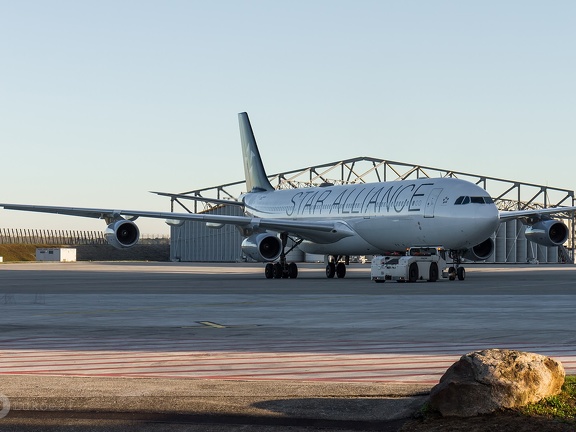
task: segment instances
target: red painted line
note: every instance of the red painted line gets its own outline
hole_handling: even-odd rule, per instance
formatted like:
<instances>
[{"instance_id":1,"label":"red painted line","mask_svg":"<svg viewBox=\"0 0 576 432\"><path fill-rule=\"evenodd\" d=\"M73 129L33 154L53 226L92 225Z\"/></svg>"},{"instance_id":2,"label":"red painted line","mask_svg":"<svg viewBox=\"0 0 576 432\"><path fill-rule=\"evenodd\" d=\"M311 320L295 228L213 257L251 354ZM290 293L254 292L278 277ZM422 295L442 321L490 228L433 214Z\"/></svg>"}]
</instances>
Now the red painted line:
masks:
<instances>
[{"instance_id":1,"label":"red painted line","mask_svg":"<svg viewBox=\"0 0 576 432\"><path fill-rule=\"evenodd\" d=\"M83 357L55 356L33 359L17 357L0 358L0 367L8 367L15 364L22 365L49 364L59 365L74 364L100 364L115 363L138 364L153 362L173 363L178 362L199 365L208 363L216 365L225 365L233 363L238 365L249 364L298 363L312 362L331 363L352 363L356 362L365 363L373 362L378 363L409 364L430 364L447 362L454 363L459 357L422 357L408 358L402 357L398 358L374 357L343 357L303 356L295 355L287 357L273 356L234 357L220 356L216 357L208 356L165 356L143 355L132 358L119 355L102 357L96 355L89 358Z\"/></svg>"},{"instance_id":2,"label":"red painted line","mask_svg":"<svg viewBox=\"0 0 576 432\"><path fill-rule=\"evenodd\" d=\"M407 359L403 361L391 361L387 359L370 358L366 359L362 358L351 358L347 359L333 358L326 359L318 357L313 360L308 358L301 359L297 356L292 356L289 362L285 362L286 358L265 357L275 359L272 361L264 360L260 357L252 359L242 358L242 360L251 360L240 362L233 358L220 358L216 359L208 358L197 359L189 358L184 359L162 358L155 357L151 358L145 358L139 357L138 360L128 360L116 356L109 359L111 361L99 361L91 359L83 359L87 361L76 361L72 363L66 362L62 363L54 360L41 362L41 365L60 366L106 365L115 364L113 365L127 364L131 365L148 364L153 362L172 363L181 363L187 366L201 367L206 366L215 366L221 364L238 366L247 365L254 367L262 365L292 363L308 363L317 362L311 366L316 368L319 363L327 363L331 364L336 363L340 365L354 365L360 363L366 363L373 364L375 367L381 365L404 365L421 364L428 365L453 363L454 359L433 359L417 360ZM19 366L23 363L32 364L36 364L39 362L30 360L22 361L16 358L7 363L0 360L0 369ZM69 360L63 357L62 361Z\"/></svg>"},{"instance_id":3,"label":"red painted line","mask_svg":"<svg viewBox=\"0 0 576 432\"><path fill-rule=\"evenodd\" d=\"M337 354L307 353L277 354L269 352L248 353L242 354L235 352L223 352L213 353L204 351L183 353L185 352L174 353L168 352L163 353L151 352L143 352L136 354L131 351L119 351L115 352L111 351L84 353L53 352L41 351L36 355L32 356L27 353L11 353L5 356L0 350L0 359L13 357L18 359L23 362L34 362L39 359L44 360L52 358L68 358L72 357L76 359L86 358L93 359L117 358L120 356L124 359L140 359L144 357L158 358L171 357L189 358L198 357L204 357L211 360L216 360L227 361L231 359L251 359L255 358L262 359L266 358L275 359L306 358L314 359L337 358L356 358L368 360L388 358L392 359L399 358L411 358L425 359L442 357L447 358L457 358L456 356L434 355L425 354L408 356L404 354L369 354L370 358L363 354Z\"/></svg>"},{"instance_id":4,"label":"red painted line","mask_svg":"<svg viewBox=\"0 0 576 432\"><path fill-rule=\"evenodd\" d=\"M277 375L266 376L242 375L202 375L194 376L178 375L142 374L130 374L130 376L137 377L137 376L146 377L159 377L193 379L217 379L238 380L242 380L246 379L251 380L290 380L294 379L299 380L337 380L345 382L352 380L361 380L363 381L376 379L380 381L386 382L391 379L404 378L420 378L424 377L428 378L437 377L436 381L437 383L442 374L426 373L420 373L418 374L401 374L379 375L369 375L361 377L344 377L340 376L324 377L309 377L303 378L295 374L287 374L283 376Z\"/></svg>"},{"instance_id":5,"label":"red painted line","mask_svg":"<svg viewBox=\"0 0 576 432\"><path fill-rule=\"evenodd\" d=\"M83 346L90 349L96 346L112 346L125 348L125 343L129 342L134 345L145 346L176 346L201 345L205 347L215 345L219 347L230 347L230 349L239 347L245 350L247 346L280 346L284 349L304 346L314 348L315 351L322 351L326 349L345 349L356 351L361 347L371 350L377 349L397 351L399 347L410 350L417 349L428 349L457 350L461 352L467 349L479 349L482 347L478 344L437 343L399 342L392 343L372 342L368 341L362 342L355 341L351 342L342 341L338 341L326 343L325 341L298 341L298 343L287 341L282 341L280 345L265 343L258 341L253 343L247 342L232 343L228 342L225 343L221 340L205 340L205 339L177 341L155 340L126 340L118 339L119 344L107 338L104 343L102 339L91 340L87 345L86 340L75 343L76 339L44 339L30 340L27 346L32 345L37 348L39 342L43 342L49 345L53 350L57 347L54 342L49 342L54 340L65 342L61 347L66 348ZM537 347L533 344L507 344L507 346L532 347ZM340 345L346 345L345 348L341 348Z\"/></svg>"},{"instance_id":6,"label":"red painted line","mask_svg":"<svg viewBox=\"0 0 576 432\"><path fill-rule=\"evenodd\" d=\"M428 349L432 346L430 343L426 344L416 345L413 343L409 344L403 343L394 343L389 349L390 353L398 355L403 354L407 355L418 351L419 355L425 356L426 354L422 352L425 345ZM451 344L449 344L441 345L441 350L436 349L428 351L428 353L439 355L438 351L442 351L443 355L448 355L446 351L449 351L446 346ZM574 352L573 348L560 349L556 346L554 346L555 352L554 354L558 355L565 354L567 350L568 352L572 353ZM377 351L379 354L384 355L386 354L383 349L383 345L380 343L373 343L379 348L375 348L371 351ZM283 344L283 350L276 349L278 352L277 356L286 355L282 353L288 352L292 352ZM355 347L364 346L363 354L368 354L369 350L365 348L366 343L358 344L356 341ZM358 351L353 351L349 343L349 346L347 346L345 351L351 354L359 354ZM546 351L544 347L540 346L532 346L530 350L541 351ZM461 355L464 350L462 346L458 345L453 346L458 346L457 350L453 348L453 351L457 351L457 354ZM261 343L261 342L256 345L260 348L263 347L270 349L269 343ZM337 351L331 343L331 348L332 355L343 354L335 352ZM315 350L314 354L310 354L311 356L320 354L318 352L319 347L317 344L314 346ZM174 345L181 345L171 340L167 346L174 348ZM245 342L241 344L239 344L243 349L246 353L248 347ZM67 352L63 350L62 354L64 354L68 357L74 355L68 350ZM42 353L43 360L47 358L47 353ZM131 350L130 353L139 352L136 350ZM53 350L54 348L53 343L49 346ZM124 343L122 347L125 351L126 345ZM38 344L35 344L35 349L38 350ZM546 355L552 355L548 352L545 352ZM438 349L439 345L433 345ZM134 341L129 341L130 343L134 343ZM197 343L196 345L201 345L201 343ZM221 342L219 345L221 351ZM511 347L512 343L507 345ZM95 348L92 344L91 348ZM473 346L477 348L477 344ZM87 354L80 354L84 356ZM34 358L31 355L30 358ZM155 345L158 346L157 342ZM166 344L162 345L166 346Z\"/></svg>"},{"instance_id":7,"label":"red painted line","mask_svg":"<svg viewBox=\"0 0 576 432\"><path fill-rule=\"evenodd\" d=\"M134 353L142 351L159 351L182 352L208 352L212 351L221 352L227 352L231 351L242 352L258 352L262 351L275 352L279 354L297 352L304 352L312 354L319 353L328 355L351 354L408 354L418 353L423 354L427 353L439 355L462 355L462 350L455 349L450 351L445 349L440 352L433 350L427 350L417 347L409 349L392 349L384 350L380 348L364 348L358 349L333 347L330 349L317 349L306 351L283 347L275 347L268 344L261 344L255 350L255 347L244 346L242 349L234 350L228 347L224 347L220 346L215 349L211 349L207 347L189 347L185 350L177 350L172 346L147 348L145 349L132 347L127 349L126 345L101 347L91 346L82 346L83 349L69 345L58 347L52 345L44 347L34 346L34 351L49 350L54 352L87 351L128 351ZM22 351L22 348L18 349L14 348L9 349L0 347L1 351Z\"/></svg>"},{"instance_id":8,"label":"red painted line","mask_svg":"<svg viewBox=\"0 0 576 432\"><path fill-rule=\"evenodd\" d=\"M215 369L204 369L200 370L192 368L187 365L183 365L178 369L168 368L159 364L158 366L124 367L107 367L89 368L67 369L43 369L31 371L32 372L74 373L78 371L89 372L100 374L96 371L116 370L120 373L127 375L142 373L146 373L145 371L157 369L165 369L164 373L189 373L193 374L218 373L224 374L229 373L237 373L240 371L250 371L250 376L281 375L331 374L338 373L355 374L365 372L374 372L376 367L372 368L348 369L340 369L326 371L327 367L316 368L303 366L262 368L235 368L223 369L219 368ZM394 371L409 371L413 370L422 371L438 371L443 372L449 365L445 367L427 368L415 367L378 369L384 374ZM18 369L14 369L12 373L19 373ZM125 368L127 372L120 372ZM271 371L276 369L276 373ZM139 369L144 371L138 372Z\"/></svg>"},{"instance_id":9,"label":"red painted line","mask_svg":"<svg viewBox=\"0 0 576 432\"><path fill-rule=\"evenodd\" d=\"M389 377L384 378L377 376L376 378L368 377L362 379L356 378L348 378L344 379L338 378L318 378L308 377L304 379L288 378L284 377L274 378L262 378L246 376L231 377L213 376L189 377L191 376L169 375L142 374L130 376L132 378L152 378L167 379L212 380L235 381L239 380L248 381L286 381L309 382L381 382L383 383L434 384L438 383L438 379L422 380L423 375L399 375L393 379ZM84 377L90 377L95 375L85 374L61 374L39 373L21 373L21 375L63 376ZM100 377L125 377L125 375L112 373L96 375Z\"/></svg>"},{"instance_id":10,"label":"red painted line","mask_svg":"<svg viewBox=\"0 0 576 432\"><path fill-rule=\"evenodd\" d=\"M283 365L281 361L271 361L253 362L232 362L228 359L219 359L219 361L226 361L227 370L252 370L257 369L261 370L278 369L299 369L303 368L322 369L338 367L347 368L358 366L360 361L365 366L370 366L374 368L407 365L412 367L397 368L393 369L414 369L416 365L425 365L427 369L436 369L440 367L447 367L454 362L450 359L427 359L423 361L415 361L408 359L404 361L392 361L385 359L323 359L319 358L315 364L311 364L310 359L299 359L291 360L289 365ZM151 369L170 368L170 363L180 363L171 366L193 368L215 367L220 364L209 359L186 359L188 360L166 358L160 359L161 364L149 364L159 362L158 358L152 359L141 359L137 361L125 361L121 360L104 362L100 361L90 361L82 363L74 363L44 362L40 365L28 367L50 367L55 368L69 366L76 366L72 369L45 369L54 371L86 370L125 369ZM20 365L4 365L0 364L0 370L7 369L25 369ZM576 361L569 362L563 361L564 365L574 365ZM85 367L88 366L99 366L103 364L107 367ZM304 365L296 365L292 363L307 363ZM215 370L221 371L221 367ZM246 369L245 365L251 366Z\"/></svg>"},{"instance_id":11,"label":"red painted line","mask_svg":"<svg viewBox=\"0 0 576 432\"><path fill-rule=\"evenodd\" d=\"M178 374L174 374L170 375L153 373L135 373L123 374L114 372L97 374L97 376L140 377L176 378L195 379L235 379L266 380L277 379L274 378L241 374L233 375L199 375L195 376ZM391 374L385 375L379 374L353 378L351 377L334 376L331 378L318 377L314 379L360 379L364 380L377 378L382 380L386 379L402 377L423 377L442 376L434 373L428 373L424 372L416 374ZM84 376L90 377L95 375L82 373L66 374L53 374L49 372L42 371L38 372L24 372L19 374L28 375L41 375ZM300 376L297 374L278 375L278 379L284 379L289 380L291 376ZM273 377L277 375L272 374L269 376ZM309 377L304 379L311 379Z\"/></svg>"},{"instance_id":12,"label":"red painted line","mask_svg":"<svg viewBox=\"0 0 576 432\"><path fill-rule=\"evenodd\" d=\"M468 347L476 348L481 344L475 343L442 342L440 341L417 341L405 342L389 340L369 341L364 341L340 339L331 341L321 340L297 340L287 339L282 341L282 345L296 344L301 345L312 345L314 348L325 345L337 345L346 344L353 347L358 346L374 345L396 347L400 345L426 346L449 347L463 348ZM133 343L150 343L175 344L179 345L193 343L214 343L220 345L224 342L230 346L238 346L243 347L247 344L244 340L236 343L219 338L204 338L180 339L167 341L166 339L151 339L147 338L137 339L116 338L112 336L107 336L105 340L113 342L116 341L122 343L129 341ZM68 341L76 339L60 337L39 337L34 338L8 339L0 342L0 343L18 340L29 341ZM523 346L530 347L534 346L543 347L554 347L558 345L546 345L523 342L506 343L507 346ZM95 338L90 340L90 345L92 345L97 341L102 341L102 338ZM87 339L82 339L85 343ZM254 343L259 343L259 341L254 341Z\"/></svg>"},{"instance_id":13,"label":"red painted line","mask_svg":"<svg viewBox=\"0 0 576 432\"><path fill-rule=\"evenodd\" d=\"M269 350L264 352L251 352L239 353L235 351L229 352L220 350L212 352L192 350L187 352L183 351L149 352L151 351L126 351L124 345L123 350L116 351L102 350L101 352L97 351L85 351L76 353L68 351L58 351L51 349L49 351L39 350L35 350L33 353L25 351L0 351L0 358L12 356L17 356L23 358L33 359L38 358L45 359L49 357L59 357L64 356L68 358L75 357L114 356L120 354L126 358L139 358L143 356L165 356L169 355L182 357L204 355L214 358L218 356L225 356L232 355L236 358L246 357L249 358L257 355L260 357L276 357L280 358L301 357L324 357L335 356L333 357L367 355L377 357L398 357L405 356L426 358L431 357L457 357L446 354L421 353L417 354L397 353L382 353L378 354L356 353L345 354L339 353L324 353L320 352L312 353L273 353ZM566 352L559 353L547 354L548 356L555 357L566 357ZM569 352L576 356L576 350L570 348Z\"/></svg>"},{"instance_id":14,"label":"red painted line","mask_svg":"<svg viewBox=\"0 0 576 432\"><path fill-rule=\"evenodd\" d=\"M169 367L160 365L155 365L132 367L124 367L113 365L106 367L84 367L64 369L56 368L47 368L45 364L43 369L35 369L29 368L25 369L15 368L8 371L0 371L0 373L9 373L16 374L24 371L35 372L74 373L81 371L98 374L102 371L117 371L124 374L146 373L149 371L162 370L162 373L193 373L191 374L219 373L223 374L230 373L249 372L250 375L274 375L297 374L329 374L338 373L355 374L365 372L373 372L376 370L382 371L383 374L393 371L427 370L428 371L443 372L451 365L447 364L433 368L410 367L400 368L379 367L376 365L372 368L351 369L355 365L341 366L309 367L305 366L256 368L239 368L231 367L226 369L216 368L209 368L196 368L186 365Z\"/></svg>"}]
</instances>

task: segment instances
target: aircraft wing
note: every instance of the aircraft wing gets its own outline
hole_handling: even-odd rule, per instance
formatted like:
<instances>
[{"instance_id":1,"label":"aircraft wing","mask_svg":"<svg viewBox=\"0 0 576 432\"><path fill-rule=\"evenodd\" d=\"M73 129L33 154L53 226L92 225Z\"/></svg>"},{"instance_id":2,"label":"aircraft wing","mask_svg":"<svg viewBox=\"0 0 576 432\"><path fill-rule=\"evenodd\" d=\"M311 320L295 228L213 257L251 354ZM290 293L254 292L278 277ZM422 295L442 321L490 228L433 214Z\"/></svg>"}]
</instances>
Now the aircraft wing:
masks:
<instances>
[{"instance_id":1,"label":"aircraft wing","mask_svg":"<svg viewBox=\"0 0 576 432\"><path fill-rule=\"evenodd\" d=\"M249 225L253 218L245 216L231 216L188 213L160 212L111 209L85 208L34 205L12 204L0 203L0 207L9 210L14 210L45 213L49 213L92 218L113 220L123 218L134 220L139 217L144 217L184 221L188 220L204 222L223 223L227 223L235 225Z\"/></svg>"},{"instance_id":2,"label":"aircraft wing","mask_svg":"<svg viewBox=\"0 0 576 432\"><path fill-rule=\"evenodd\" d=\"M14 204L0 203L0 207L9 210L14 210L67 215L100 219L104 219L108 222L122 218L133 220L142 217L165 219L173 221L192 221L219 224L228 224L247 228L269 230L279 232L286 232L312 241L323 242L331 242L356 234L345 222L336 220L324 221L313 221L282 219L260 218L248 216L239 216L204 214L188 213L163 212L85 208Z\"/></svg>"},{"instance_id":3,"label":"aircraft wing","mask_svg":"<svg viewBox=\"0 0 576 432\"><path fill-rule=\"evenodd\" d=\"M545 216L563 213L568 213L576 211L576 207L551 207L553 208L537 209L526 210L508 211L499 211L499 217L501 222L504 222L515 219L524 219L539 220L544 218Z\"/></svg>"}]
</instances>

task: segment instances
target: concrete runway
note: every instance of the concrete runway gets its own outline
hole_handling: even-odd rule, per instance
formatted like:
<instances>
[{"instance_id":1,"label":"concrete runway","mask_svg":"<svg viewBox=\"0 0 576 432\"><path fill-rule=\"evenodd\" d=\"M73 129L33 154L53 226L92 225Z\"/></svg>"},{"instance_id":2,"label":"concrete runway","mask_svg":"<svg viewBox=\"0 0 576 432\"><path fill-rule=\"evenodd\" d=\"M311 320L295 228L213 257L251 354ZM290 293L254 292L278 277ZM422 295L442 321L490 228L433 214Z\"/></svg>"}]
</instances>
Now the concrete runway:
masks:
<instances>
[{"instance_id":1,"label":"concrete runway","mask_svg":"<svg viewBox=\"0 0 576 432\"><path fill-rule=\"evenodd\" d=\"M131 263L32 263L0 265L0 349L20 349L30 354L31 348L82 351L117 350L157 353L193 351L235 353L237 357L268 352L272 356L300 353L316 364L319 357L330 354L350 355L352 363L361 359L366 364L397 354L406 362L409 355L436 356L449 361L472 350L490 347L524 348L561 358L575 353L576 266L551 266L503 267L469 266L466 281L451 281L377 284L369 281L369 265L351 265L346 279L325 279L322 264L301 264L298 280L268 280L263 277L262 265L245 264ZM327 379L352 380L349 367L341 377L329 375ZM437 373L432 373L428 383L435 382ZM4 366L0 373L12 371Z\"/></svg>"},{"instance_id":2,"label":"concrete runway","mask_svg":"<svg viewBox=\"0 0 576 432\"><path fill-rule=\"evenodd\" d=\"M576 266L467 266L467 280L459 281L375 284L369 280L369 265L352 264L345 279L326 280L322 264L301 264L298 280L266 280L261 265L241 264L141 263L29 263L0 265L0 376L11 380L11 391L26 387L19 380L56 377L91 378L149 378L192 383L250 381L262 383L348 385L358 395L375 384L386 394L407 396L429 391L450 364L469 351L495 347L538 352L561 360L569 373L576 373ZM397 420L398 409L385 419Z\"/></svg>"}]
</instances>

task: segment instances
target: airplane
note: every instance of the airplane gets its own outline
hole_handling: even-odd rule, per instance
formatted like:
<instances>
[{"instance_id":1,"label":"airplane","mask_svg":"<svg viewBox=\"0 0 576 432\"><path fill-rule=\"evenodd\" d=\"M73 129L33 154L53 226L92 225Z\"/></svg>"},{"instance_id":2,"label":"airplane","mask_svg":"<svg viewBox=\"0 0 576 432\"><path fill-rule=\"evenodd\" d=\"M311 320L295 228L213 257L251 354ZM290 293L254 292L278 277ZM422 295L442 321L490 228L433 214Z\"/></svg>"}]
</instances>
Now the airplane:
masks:
<instances>
[{"instance_id":1,"label":"airplane","mask_svg":"<svg viewBox=\"0 0 576 432\"><path fill-rule=\"evenodd\" d=\"M561 220L553 219L551 215L576 211L576 207L564 207L511 211L499 211L487 191L475 184L464 180L448 177L341 185L324 184L320 186L277 191L268 180L248 115L244 112L238 114L247 193L242 194L237 201L155 192L160 195L211 202L222 205L234 205L243 208L244 216L236 216L110 209L65 207L0 203L3 209L61 214L102 219L106 222L105 237L112 246L121 249L135 246L139 239L139 230L134 221L140 217L161 218L170 224L178 225L190 221L206 223L208 227L217 229L227 224L236 226L244 238L241 249L249 258L266 263L264 273L266 278L298 278L297 263L287 262L286 256L295 246L307 253L326 255L326 277L344 278L350 255L373 255L391 251L400 251L410 247L442 247L449 251L454 263L452 270L460 280L466 279L462 259L481 261L490 257L494 250L493 235L500 223L518 218L526 225L525 234L528 240L544 246L558 246L565 243L569 235L568 227ZM288 239L293 239L292 245L288 248Z\"/></svg>"}]
</instances>

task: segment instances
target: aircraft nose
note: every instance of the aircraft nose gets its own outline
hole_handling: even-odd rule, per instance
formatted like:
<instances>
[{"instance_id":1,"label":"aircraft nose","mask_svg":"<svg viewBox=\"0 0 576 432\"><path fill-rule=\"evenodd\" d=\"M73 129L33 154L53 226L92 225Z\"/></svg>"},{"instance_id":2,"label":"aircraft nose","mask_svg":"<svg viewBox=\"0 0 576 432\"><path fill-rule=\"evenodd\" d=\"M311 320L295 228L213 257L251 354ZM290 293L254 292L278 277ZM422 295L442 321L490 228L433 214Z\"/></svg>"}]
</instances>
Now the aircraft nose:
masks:
<instances>
[{"instance_id":1,"label":"aircraft nose","mask_svg":"<svg viewBox=\"0 0 576 432\"><path fill-rule=\"evenodd\" d=\"M498 227L499 223L499 218L498 211L496 206L488 206L485 208L480 208L475 214L475 223L479 229L481 226L485 232L490 235L496 231Z\"/></svg>"}]
</instances>

